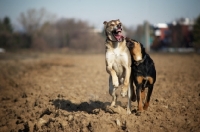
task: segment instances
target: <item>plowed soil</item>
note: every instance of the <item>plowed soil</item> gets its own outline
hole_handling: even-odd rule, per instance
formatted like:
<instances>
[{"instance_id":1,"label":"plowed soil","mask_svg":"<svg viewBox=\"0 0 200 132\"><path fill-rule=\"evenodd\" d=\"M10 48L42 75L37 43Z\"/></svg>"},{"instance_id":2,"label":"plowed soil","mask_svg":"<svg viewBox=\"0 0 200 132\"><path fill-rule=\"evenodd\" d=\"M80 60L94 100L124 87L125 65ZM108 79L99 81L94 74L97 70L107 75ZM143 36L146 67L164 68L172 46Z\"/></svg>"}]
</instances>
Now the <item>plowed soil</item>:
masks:
<instances>
[{"instance_id":1,"label":"plowed soil","mask_svg":"<svg viewBox=\"0 0 200 132\"><path fill-rule=\"evenodd\" d=\"M30 131L44 131L57 132L61 131L70 132L135 132L139 131L164 132L200 132L200 56L196 54L160 54L158 53L150 54L155 63L157 74L157 79L148 110L143 112L140 116L136 116L137 103L132 101L132 114L127 116L126 112L127 98L122 98L119 94L118 99L117 106L113 108L109 107L111 100L108 90L108 75L105 69L105 65L104 54L72 54L50 53L27 53L8 53L0 54L0 132L7 132Z\"/></svg>"}]
</instances>

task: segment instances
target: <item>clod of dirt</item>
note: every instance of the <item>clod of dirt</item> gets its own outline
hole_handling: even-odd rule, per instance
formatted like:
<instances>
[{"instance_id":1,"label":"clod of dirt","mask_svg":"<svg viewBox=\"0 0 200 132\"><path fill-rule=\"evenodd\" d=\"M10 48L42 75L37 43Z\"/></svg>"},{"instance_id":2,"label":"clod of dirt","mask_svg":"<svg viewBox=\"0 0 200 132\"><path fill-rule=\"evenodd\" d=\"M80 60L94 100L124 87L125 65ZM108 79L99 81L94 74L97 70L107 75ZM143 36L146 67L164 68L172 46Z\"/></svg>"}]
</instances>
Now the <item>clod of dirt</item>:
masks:
<instances>
[{"instance_id":1,"label":"clod of dirt","mask_svg":"<svg viewBox=\"0 0 200 132\"><path fill-rule=\"evenodd\" d=\"M52 113L49 109L45 109L40 116L40 118L44 116L45 115L50 115Z\"/></svg>"},{"instance_id":2,"label":"clod of dirt","mask_svg":"<svg viewBox=\"0 0 200 132\"><path fill-rule=\"evenodd\" d=\"M119 119L116 119L116 124L119 126L121 126L121 123Z\"/></svg>"},{"instance_id":3,"label":"clod of dirt","mask_svg":"<svg viewBox=\"0 0 200 132\"><path fill-rule=\"evenodd\" d=\"M38 125L42 125L41 126L48 122L49 121L42 119L44 118L40 118L38 121Z\"/></svg>"},{"instance_id":4,"label":"clod of dirt","mask_svg":"<svg viewBox=\"0 0 200 132\"><path fill-rule=\"evenodd\" d=\"M27 125L29 129L30 130L34 130L34 123L33 123L30 121L28 121L28 125Z\"/></svg>"},{"instance_id":5,"label":"clod of dirt","mask_svg":"<svg viewBox=\"0 0 200 132\"><path fill-rule=\"evenodd\" d=\"M126 114L126 110L120 106L114 106L116 107L108 106L106 108L106 112L108 112L112 114L116 113L119 114Z\"/></svg>"},{"instance_id":6,"label":"clod of dirt","mask_svg":"<svg viewBox=\"0 0 200 132\"><path fill-rule=\"evenodd\" d=\"M98 114L100 111L100 109L95 109L93 110L92 111L93 114Z\"/></svg>"},{"instance_id":7,"label":"clod of dirt","mask_svg":"<svg viewBox=\"0 0 200 132\"><path fill-rule=\"evenodd\" d=\"M168 105L162 105L162 107L166 108L167 109L168 109Z\"/></svg>"},{"instance_id":8,"label":"clod of dirt","mask_svg":"<svg viewBox=\"0 0 200 132\"><path fill-rule=\"evenodd\" d=\"M6 100L10 100L10 98L8 97L2 97L1 101L2 99L2 101Z\"/></svg>"},{"instance_id":9,"label":"clod of dirt","mask_svg":"<svg viewBox=\"0 0 200 132\"><path fill-rule=\"evenodd\" d=\"M40 128L48 122L48 121L42 118L40 118L37 123L37 125L36 123L34 127L36 128L34 129L42 129Z\"/></svg>"},{"instance_id":10,"label":"clod of dirt","mask_svg":"<svg viewBox=\"0 0 200 132\"><path fill-rule=\"evenodd\" d=\"M138 111L138 113L137 111L135 115L137 116L141 116L141 112Z\"/></svg>"},{"instance_id":11,"label":"clod of dirt","mask_svg":"<svg viewBox=\"0 0 200 132\"><path fill-rule=\"evenodd\" d=\"M73 115L69 115L67 120L70 121L71 121L75 118L74 117Z\"/></svg>"},{"instance_id":12,"label":"clod of dirt","mask_svg":"<svg viewBox=\"0 0 200 132\"><path fill-rule=\"evenodd\" d=\"M27 98L27 94L25 93L23 93L22 96L22 98Z\"/></svg>"},{"instance_id":13,"label":"clod of dirt","mask_svg":"<svg viewBox=\"0 0 200 132\"><path fill-rule=\"evenodd\" d=\"M87 125L88 130L93 131L94 131L92 127L91 122L89 122L88 127Z\"/></svg>"}]
</instances>

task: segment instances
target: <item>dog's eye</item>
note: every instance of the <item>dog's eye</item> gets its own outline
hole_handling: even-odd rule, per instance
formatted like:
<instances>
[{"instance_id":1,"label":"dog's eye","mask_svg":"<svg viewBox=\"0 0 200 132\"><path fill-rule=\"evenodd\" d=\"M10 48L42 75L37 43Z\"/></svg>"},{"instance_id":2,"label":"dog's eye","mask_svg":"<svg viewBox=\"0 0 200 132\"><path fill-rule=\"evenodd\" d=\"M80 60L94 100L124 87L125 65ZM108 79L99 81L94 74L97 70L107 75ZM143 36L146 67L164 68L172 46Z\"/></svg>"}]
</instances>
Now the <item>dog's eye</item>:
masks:
<instances>
[{"instance_id":1,"label":"dog's eye","mask_svg":"<svg viewBox=\"0 0 200 132\"><path fill-rule=\"evenodd\" d=\"M114 24L109 24L112 26L114 26Z\"/></svg>"}]
</instances>

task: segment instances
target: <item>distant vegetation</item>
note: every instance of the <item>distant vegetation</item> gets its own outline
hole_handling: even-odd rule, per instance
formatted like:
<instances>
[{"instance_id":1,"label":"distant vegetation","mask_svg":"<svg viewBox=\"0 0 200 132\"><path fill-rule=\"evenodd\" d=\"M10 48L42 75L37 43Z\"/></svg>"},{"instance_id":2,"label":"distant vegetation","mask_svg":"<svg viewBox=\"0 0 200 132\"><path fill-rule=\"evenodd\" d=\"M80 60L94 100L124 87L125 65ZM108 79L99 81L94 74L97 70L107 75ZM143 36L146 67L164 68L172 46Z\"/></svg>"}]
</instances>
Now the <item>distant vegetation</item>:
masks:
<instances>
[{"instance_id":1,"label":"distant vegetation","mask_svg":"<svg viewBox=\"0 0 200 132\"><path fill-rule=\"evenodd\" d=\"M6 17L2 20L0 20L0 48L11 49L26 48L30 48L31 36L30 36L27 34L14 33L13 31L13 27L12 26L9 18L7 17Z\"/></svg>"},{"instance_id":2,"label":"distant vegetation","mask_svg":"<svg viewBox=\"0 0 200 132\"><path fill-rule=\"evenodd\" d=\"M25 13L21 13L18 19L22 26L23 26L24 32L22 33L17 32L13 32L11 23L9 18L7 17L0 21L0 47L7 49L12 49L30 48L39 50L54 49L63 48L67 48L84 51L88 51L103 52L104 50L104 40L103 36L101 32L99 33L95 32L94 27L90 26L87 22L79 20L71 19L62 19L55 21L54 16L43 9L38 10L30 9Z\"/></svg>"},{"instance_id":3,"label":"distant vegetation","mask_svg":"<svg viewBox=\"0 0 200 132\"><path fill-rule=\"evenodd\" d=\"M104 45L105 37L101 31L96 33L96 29L92 26L91 26L85 21L74 19L73 18L69 19L65 19L65 18L57 20L54 15L50 13L44 9L34 10L36 9L31 9L26 12L19 14L18 20L23 27L23 31L19 32L20 31L14 32L13 27L9 18L10 17L6 17L0 20L0 48L5 48L6 50L29 49L41 50L66 48L76 50L83 51L104 52ZM137 40L143 43L144 41L144 25L139 25L135 28L130 28L124 27L125 33L126 31L126 36ZM200 48L200 15L195 22L193 28L194 42L193 47ZM157 39L152 28L150 30L150 38L151 44ZM184 38L183 34L177 33L180 31L174 28L172 35L175 34L177 38ZM171 48L178 44L177 42L171 41ZM180 39L181 44L175 47L181 46L183 41Z\"/></svg>"}]
</instances>

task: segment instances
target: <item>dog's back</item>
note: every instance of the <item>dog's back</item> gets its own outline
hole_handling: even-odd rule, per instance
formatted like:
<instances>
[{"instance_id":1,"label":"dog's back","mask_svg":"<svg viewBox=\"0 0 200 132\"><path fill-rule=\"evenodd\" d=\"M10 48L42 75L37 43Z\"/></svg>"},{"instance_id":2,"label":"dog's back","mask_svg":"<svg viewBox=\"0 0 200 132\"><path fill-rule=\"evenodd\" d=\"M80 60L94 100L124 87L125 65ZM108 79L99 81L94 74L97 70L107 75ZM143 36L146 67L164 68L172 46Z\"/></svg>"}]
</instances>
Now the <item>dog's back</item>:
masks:
<instances>
[{"instance_id":1,"label":"dog's back","mask_svg":"<svg viewBox=\"0 0 200 132\"><path fill-rule=\"evenodd\" d=\"M135 78L136 80L137 76L149 77L153 78L153 80L152 84L154 84L156 80L156 71L155 67L154 62L151 58L146 52L145 54L146 56L144 57L146 57L142 64L137 65L134 63L138 63L136 62L132 59L133 63L131 67L132 67L131 77L132 76L134 76L134 80ZM146 88L148 84L149 86L149 83L151 82L147 81L146 86ZM134 81L136 81L135 79Z\"/></svg>"}]
</instances>

